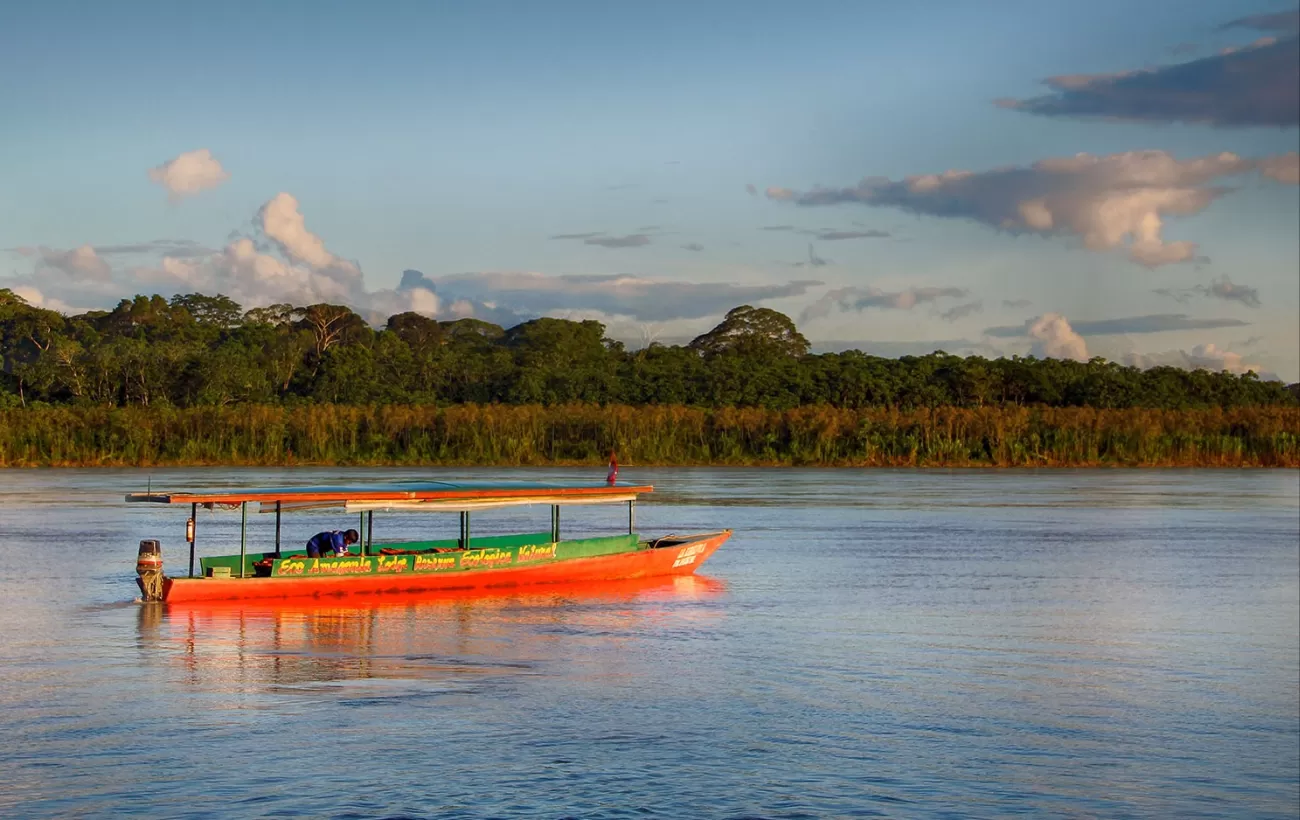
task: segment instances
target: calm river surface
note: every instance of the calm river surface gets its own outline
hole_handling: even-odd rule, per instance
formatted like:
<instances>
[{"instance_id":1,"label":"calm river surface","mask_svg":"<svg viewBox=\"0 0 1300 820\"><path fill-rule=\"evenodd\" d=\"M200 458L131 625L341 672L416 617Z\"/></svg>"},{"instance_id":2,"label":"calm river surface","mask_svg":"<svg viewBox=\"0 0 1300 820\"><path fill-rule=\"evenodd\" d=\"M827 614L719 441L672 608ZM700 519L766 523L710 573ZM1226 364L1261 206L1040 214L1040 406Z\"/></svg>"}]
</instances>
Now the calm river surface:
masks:
<instances>
[{"instance_id":1,"label":"calm river surface","mask_svg":"<svg viewBox=\"0 0 1300 820\"><path fill-rule=\"evenodd\" d=\"M631 467L621 477L659 487L637 510L643 534L734 528L736 533L696 579L375 604L275 605L173 610L135 604L134 557L139 538L161 537L169 571L184 572L184 510L122 504L123 493L156 487L261 486L424 477L602 480L603 470L116 470L0 471L0 817L70 816L555 817L1297 817L1300 802L1300 474L1295 471L1038 471L642 470ZM237 552L238 513L201 513L200 553ZM455 537L456 517L378 514L375 538L416 536L431 525ZM549 527L548 508L475 514L475 534ZM566 536L627 526L625 511L601 508L565 514ZM289 542L353 521L318 512L285 517ZM268 516L251 524L256 539L270 537Z\"/></svg>"}]
</instances>

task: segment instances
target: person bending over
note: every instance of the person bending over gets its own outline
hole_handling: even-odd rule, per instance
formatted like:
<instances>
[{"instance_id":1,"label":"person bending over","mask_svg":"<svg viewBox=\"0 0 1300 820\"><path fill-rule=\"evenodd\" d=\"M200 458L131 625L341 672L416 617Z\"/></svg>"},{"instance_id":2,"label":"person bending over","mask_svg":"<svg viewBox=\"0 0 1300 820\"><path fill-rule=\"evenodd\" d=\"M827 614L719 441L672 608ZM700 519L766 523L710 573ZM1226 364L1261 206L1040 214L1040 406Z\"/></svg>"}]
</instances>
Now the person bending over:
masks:
<instances>
[{"instance_id":1,"label":"person bending over","mask_svg":"<svg viewBox=\"0 0 1300 820\"><path fill-rule=\"evenodd\" d=\"M318 558L324 555L330 555L339 556L346 555L348 546L359 542L359 533L353 529L345 531L330 531L318 533L308 541L306 546L308 557Z\"/></svg>"}]
</instances>

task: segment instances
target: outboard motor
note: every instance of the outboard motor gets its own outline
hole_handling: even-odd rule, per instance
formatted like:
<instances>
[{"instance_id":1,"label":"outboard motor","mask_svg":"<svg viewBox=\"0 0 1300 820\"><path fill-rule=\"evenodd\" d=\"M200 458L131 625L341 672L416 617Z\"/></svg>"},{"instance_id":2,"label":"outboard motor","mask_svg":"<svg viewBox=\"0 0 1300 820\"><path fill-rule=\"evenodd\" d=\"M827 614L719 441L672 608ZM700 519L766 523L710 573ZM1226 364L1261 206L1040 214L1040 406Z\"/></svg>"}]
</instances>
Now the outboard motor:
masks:
<instances>
[{"instance_id":1,"label":"outboard motor","mask_svg":"<svg viewBox=\"0 0 1300 820\"><path fill-rule=\"evenodd\" d=\"M139 545L136 570L138 575L137 582L140 587L144 602L156 602L162 600L163 592L163 560L161 552L160 542L156 540L142 540Z\"/></svg>"}]
</instances>

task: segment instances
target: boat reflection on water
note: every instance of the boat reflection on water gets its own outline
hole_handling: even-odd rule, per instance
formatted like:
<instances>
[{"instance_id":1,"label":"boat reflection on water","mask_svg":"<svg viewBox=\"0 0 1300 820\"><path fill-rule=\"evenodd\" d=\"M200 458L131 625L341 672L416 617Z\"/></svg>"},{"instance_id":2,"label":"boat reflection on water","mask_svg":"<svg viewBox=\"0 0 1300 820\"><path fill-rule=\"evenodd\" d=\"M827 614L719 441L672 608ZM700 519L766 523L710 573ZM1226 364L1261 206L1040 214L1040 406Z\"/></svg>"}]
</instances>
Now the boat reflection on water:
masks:
<instances>
[{"instance_id":1,"label":"boat reflection on water","mask_svg":"<svg viewBox=\"0 0 1300 820\"><path fill-rule=\"evenodd\" d=\"M250 693L285 687L313 691L346 683L369 682L365 696L374 696L377 683L443 684L453 689L491 675L536 673L552 662L584 665L590 674L624 674L635 655L628 646L667 630L712 629L722 610L709 602L727 588L720 580L696 574L612 582L526 586L486 593L481 591L385 596L364 600L351 597L332 602L300 600L140 606L139 643L143 663L159 666L163 677L216 692Z\"/></svg>"}]
</instances>

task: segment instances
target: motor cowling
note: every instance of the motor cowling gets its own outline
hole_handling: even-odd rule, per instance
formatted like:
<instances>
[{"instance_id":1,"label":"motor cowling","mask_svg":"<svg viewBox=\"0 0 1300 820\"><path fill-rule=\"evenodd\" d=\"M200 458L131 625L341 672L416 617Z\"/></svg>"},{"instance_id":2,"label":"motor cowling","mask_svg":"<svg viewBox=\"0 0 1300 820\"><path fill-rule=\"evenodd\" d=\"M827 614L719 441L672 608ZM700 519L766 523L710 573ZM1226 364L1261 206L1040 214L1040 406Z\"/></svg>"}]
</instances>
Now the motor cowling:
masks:
<instances>
[{"instance_id":1,"label":"motor cowling","mask_svg":"<svg viewBox=\"0 0 1300 820\"><path fill-rule=\"evenodd\" d=\"M161 601L163 592L163 560L159 540L146 539L140 541L137 559L136 571L138 576L137 582L140 587L144 602Z\"/></svg>"}]
</instances>

